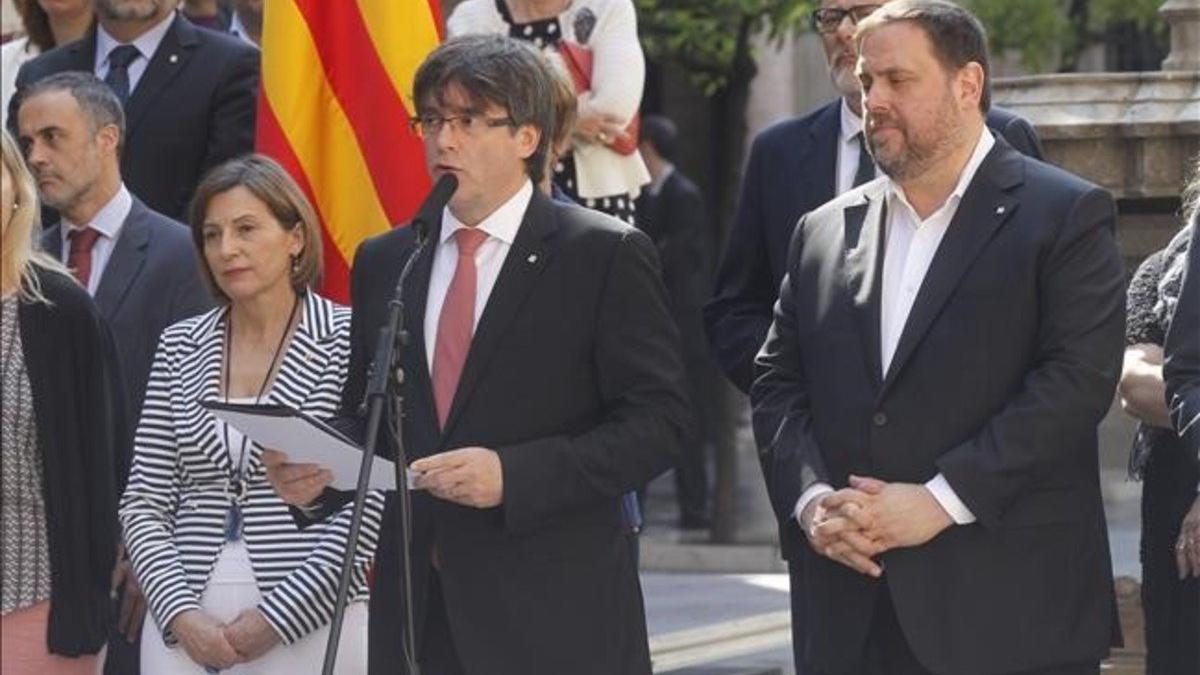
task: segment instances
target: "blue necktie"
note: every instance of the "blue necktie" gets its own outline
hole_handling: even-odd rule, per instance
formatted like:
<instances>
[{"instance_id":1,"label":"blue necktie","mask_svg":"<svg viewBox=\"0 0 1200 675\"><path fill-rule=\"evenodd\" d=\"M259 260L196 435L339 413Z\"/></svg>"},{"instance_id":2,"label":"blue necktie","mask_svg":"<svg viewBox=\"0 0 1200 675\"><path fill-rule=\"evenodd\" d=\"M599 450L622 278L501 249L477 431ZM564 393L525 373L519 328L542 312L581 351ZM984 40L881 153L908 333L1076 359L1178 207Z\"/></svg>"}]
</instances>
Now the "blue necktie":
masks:
<instances>
[{"instance_id":1,"label":"blue necktie","mask_svg":"<svg viewBox=\"0 0 1200 675\"><path fill-rule=\"evenodd\" d=\"M874 179L876 174L876 168L872 157L867 150L864 140L864 134L860 131L856 136L859 146L860 154L858 167L853 182L852 187L856 187Z\"/></svg>"},{"instance_id":2,"label":"blue necktie","mask_svg":"<svg viewBox=\"0 0 1200 675\"><path fill-rule=\"evenodd\" d=\"M111 51L108 57L109 69L104 79L117 96L123 107L129 98L131 88L128 69L130 64L140 56L139 50L131 45L120 45Z\"/></svg>"}]
</instances>

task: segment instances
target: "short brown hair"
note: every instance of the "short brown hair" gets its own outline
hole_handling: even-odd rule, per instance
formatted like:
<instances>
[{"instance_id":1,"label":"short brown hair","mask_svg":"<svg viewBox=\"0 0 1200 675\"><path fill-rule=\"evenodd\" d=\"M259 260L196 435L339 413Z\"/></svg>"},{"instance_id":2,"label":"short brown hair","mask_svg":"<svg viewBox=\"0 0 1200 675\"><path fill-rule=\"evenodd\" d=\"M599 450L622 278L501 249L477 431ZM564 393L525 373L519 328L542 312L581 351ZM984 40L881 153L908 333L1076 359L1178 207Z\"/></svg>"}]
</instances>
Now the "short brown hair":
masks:
<instances>
[{"instance_id":1,"label":"short brown hair","mask_svg":"<svg viewBox=\"0 0 1200 675\"><path fill-rule=\"evenodd\" d=\"M959 70L971 62L976 62L982 67L984 77L980 99L980 111L986 114L990 108L991 98L990 63L986 31L979 19L967 10L946 0L897 0L883 5L858 23L854 39L860 51L863 39L872 32L890 24L907 21L915 24L924 31L931 44L935 56L946 69Z\"/></svg>"},{"instance_id":2,"label":"short brown hair","mask_svg":"<svg viewBox=\"0 0 1200 675\"><path fill-rule=\"evenodd\" d=\"M304 244L291 275L291 284L298 293L319 285L323 272L323 257L320 224L315 211L299 186L283 167L274 160L261 154L251 154L228 161L209 172L198 186L190 206L189 221L192 237L206 277L213 292L224 301L229 300L217 285L204 257L203 227L208 206L213 198L236 187L243 187L262 202L288 232L300 227Z\"/></svg>"}]
</instances>

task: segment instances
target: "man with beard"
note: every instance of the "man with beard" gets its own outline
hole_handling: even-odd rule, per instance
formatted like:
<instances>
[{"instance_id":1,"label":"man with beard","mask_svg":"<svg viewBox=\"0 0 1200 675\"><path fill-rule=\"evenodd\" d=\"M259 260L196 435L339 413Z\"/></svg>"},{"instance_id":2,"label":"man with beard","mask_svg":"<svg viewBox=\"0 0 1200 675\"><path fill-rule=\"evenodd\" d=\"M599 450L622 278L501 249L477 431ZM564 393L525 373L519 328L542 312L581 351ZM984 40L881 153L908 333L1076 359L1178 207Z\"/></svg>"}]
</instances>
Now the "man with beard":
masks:
<instances>
[{"instance_id":1,"label":"man with beard","mask_svg":"<svg viewBox=\"0 0 1200 675\"><path fill-rule=\"evenodd\" d=\"M876 177L876 169L862 141L861 87L854 71L857 50L853 40L855 26L887 1L823 0L812 16L813 28L822 38L831 80L841 96L808 115L776 124L759 134L751 147L736 217L717 276L715 295L703 312L711 349L724 373L742 392L748 392L753 378L753 359L764 342L785 269L787 245L800 217L838 195ZM991 108L986 117L988 126L1016 149L1040 160L1041 150L1037 136L1027 121L1009 112ZM782 554L788 562L791 586L797 589L803 582L800 547L784 533L793 525L780 522ZM798 663L805 642L801 593L793 594L793 645Z\"/></svg>"},{"instance_id":2,"label":"man with beard","mask_svg":"<svg viewBox=\"0 0 1200 675\"><path fill-rule=\"evenodd\" d=\"M127 134L121 160L121 172L131 192L152 209L174 218L182 218L195 186L209 169L231 158L253 151L259 71L259 50L232 36L199 29L175 11L177 0L95 0L98 24L82 40L58 47L25 64L18 73L10 115L19 105L22 89L51 74L71 70L91 71L111 86L125 108Z\"/></svg>"},{"instance_id":3,"label":"man with beard","mask_svg":"<svg viewBox=\"0 0 1200 675\"><path fill-rule=\"evenodd\" d=\"M984 125L990 97L986 35L975 17L945 0L895 0L860 22L856 36L868 141L883 176L856 188L801 218L789 248L785 280L750 398L770 496L789 546L803 550L808 646L804 673L1094 675L1112 637L1112 573L1099 488L1096 428L1109 406L1121 363L1125 280L1113 233L1115 210L1110 194L1076 177L1022 155Z\"/></svg>"}]
</instances>

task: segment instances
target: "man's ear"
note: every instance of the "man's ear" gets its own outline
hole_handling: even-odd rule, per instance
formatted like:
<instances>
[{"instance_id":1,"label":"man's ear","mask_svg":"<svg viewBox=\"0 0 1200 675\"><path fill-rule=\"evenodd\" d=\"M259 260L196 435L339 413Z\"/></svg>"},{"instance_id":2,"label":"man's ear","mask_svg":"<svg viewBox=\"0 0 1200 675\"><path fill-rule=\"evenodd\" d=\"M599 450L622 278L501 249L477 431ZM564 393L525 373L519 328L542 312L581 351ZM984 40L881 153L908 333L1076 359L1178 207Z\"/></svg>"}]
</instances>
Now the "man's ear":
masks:
<instances>
[{"instance_id":1,"label":"man's ear","mask_svg":"<svg viewBox=\"0 0 1200 675\"><path fill-rule=\"evenodd\" d=\"M978 109L983 96L985 76L983 68L979 63L972 61L963 66L958 72L955 79L957 97L963 109Z\"/></svg>"},{"instance_id":2,"label":"man's ear","mask_svg":"<svg viewBox=\"0 0 1200 675\"><path fill-rule=\"evenodd\" d=\"M518 143L518 151L522 159L527 159L535 153L542 136L542 131L530 124L526 124L516 128L514 135Z\"/></svg>"},{"instance_id":3,"label":"man's ear","mask_svg":"<svg viewBox=\"0 0 1200 675\"><path fill-rule=\"evenodd\" d=\"M120 129L114 124L106 124L99 129L96 133L96 140L103 148L111 150L115 155L120 144Z\"/></svg>"}]
</instances>

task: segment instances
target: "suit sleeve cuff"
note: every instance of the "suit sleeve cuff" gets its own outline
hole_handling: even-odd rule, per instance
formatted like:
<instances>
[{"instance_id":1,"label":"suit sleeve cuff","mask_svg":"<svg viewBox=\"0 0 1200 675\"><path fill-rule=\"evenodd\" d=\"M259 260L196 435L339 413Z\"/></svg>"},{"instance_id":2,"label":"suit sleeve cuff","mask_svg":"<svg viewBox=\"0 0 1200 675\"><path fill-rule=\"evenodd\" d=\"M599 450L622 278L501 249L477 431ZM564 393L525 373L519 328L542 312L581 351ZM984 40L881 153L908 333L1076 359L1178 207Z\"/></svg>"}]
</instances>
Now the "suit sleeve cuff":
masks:
<instances>
[{"instance_id":1,"label":"suit sleeve cuff","mask_svg":"<svg viewBox=\"0 0 1200 675\"><path fill-rule=\"evenodd\" d=\"M974 523L977 519L972 512L962 501L950 485L944 474L940 473L923 485L957 525L964 525Z\"/></svg>"},{"instance_id":2,"label":"suit sleeve cuff","mask_svg":"<svg viewBox=\"0 0 1200 675\"><path fill-rule=\"evenodd\" d=\"M803 527L803 523L801 516L808 504L817 498L829 493L834 492L833 488L827 483L819 482L812 485L803 492L797 501L793 512L795 520Z\"/></svg>"}]
</instances>

